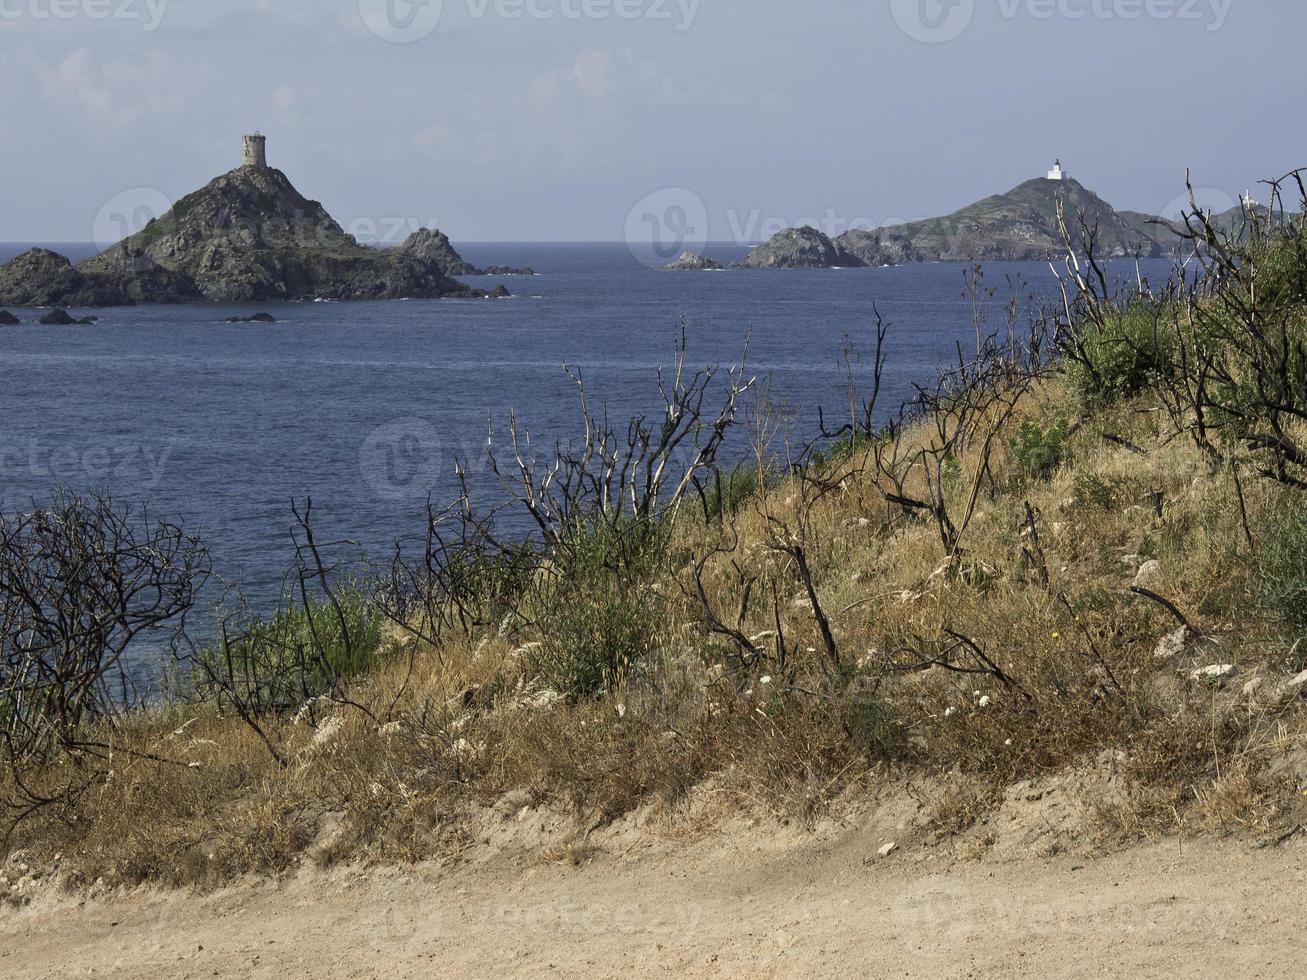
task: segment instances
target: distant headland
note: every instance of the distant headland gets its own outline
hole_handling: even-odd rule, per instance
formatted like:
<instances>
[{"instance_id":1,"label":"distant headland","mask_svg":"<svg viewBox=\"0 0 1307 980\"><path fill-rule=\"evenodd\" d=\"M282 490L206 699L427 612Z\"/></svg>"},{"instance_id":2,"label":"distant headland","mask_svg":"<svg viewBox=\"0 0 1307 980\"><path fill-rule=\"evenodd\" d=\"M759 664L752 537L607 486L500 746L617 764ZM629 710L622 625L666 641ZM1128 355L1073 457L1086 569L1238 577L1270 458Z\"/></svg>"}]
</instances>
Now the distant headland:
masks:
<instances>
[{"instance_id":1,"label":"distant headland","mask_svg":"<svg viewBox=\"0 0 1307 980\"><path fill-rule=\"evenodd\" d=\"M243 138L242 164L185 197L137 233L76 265L63 256L43 248L31 249L0 268L0 306L54 306L99 307L150 303L259 302L323 299L341 300L508 296L503 285L490 292L468 286L453 277L487 274L465 262L442 233L433 229L418 230L397 247L381 249L363 245L344 231L319 202L303 198L283 172L267 166L266 137L256 132ZM530 275L532 270L494 267L494 275Z\"/></svg>"},{"instance_id":2,"label":"distant headland","mask_svg":"<svg viewBox=\"0 0 1307 980\"><path fill-rule=\"evenodd\" d=\"M1158 258L1172 253L1180 241L1162 218L1134 211L1118 211L1067 173L1059 159L1045 176L1030 179L1006 193L993 195L946 216L868 230L854 229L833 238L813 227L786 228L755 248L735 267L758 269L836 268L883 266L942 261L1025 261L1050 259L1065 254L1066 246L1057 213L1060 203L1072 238L1078 237L1080 217L1094 233L1096 254L1105 257ZM703 257L688 252L666 268L675 271L705 268ZM1219 225L1237 225L1244 211L1241 207L1216 218Z\"/></svg>"}]
</instances>

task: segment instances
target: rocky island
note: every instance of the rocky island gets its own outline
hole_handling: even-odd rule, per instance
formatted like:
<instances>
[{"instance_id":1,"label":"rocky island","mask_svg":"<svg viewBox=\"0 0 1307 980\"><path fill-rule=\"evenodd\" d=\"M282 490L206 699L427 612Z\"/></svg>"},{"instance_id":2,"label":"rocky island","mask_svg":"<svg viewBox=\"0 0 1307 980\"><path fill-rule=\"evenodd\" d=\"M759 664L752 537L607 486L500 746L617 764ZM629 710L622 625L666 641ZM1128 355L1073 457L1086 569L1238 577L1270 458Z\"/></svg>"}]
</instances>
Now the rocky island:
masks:
<instances>
[{"instance_id":1,"label":"rocky island","mask_svg":"<svg viewBox=\"0 0 1307 980\"><path fill-rule=\"evenodd\" d=\"M71 316L63 307L57 307L40 318L39 323L43 325L66 326L90 326L98 322L98 317L92 316L79 318Z\"/></svg>"},{"instance_id":2,"label":"rocky island","mask_svg":"<svg viewBox=\"0 0 1307 980\"><path fill-rule=\"evenodd\" d=\"M852 266L856 267L864 264L860 259L845 252L838 243L811 226L782 230L765 243L752 250L739 265L744 268L765 269L796 269L829 268Z\"/></svg>"},{"instance_id":3,"label":"rocky island","mask_svg":"<svg viewBox=\"0 0 1307 980\"><path fill-rule=\"evenodd\" d=\"M756 249L741 264L753 268L820 268L894 265L938 261L1014 261L1043 260L1061 255L1065 248L1058 220L1058 202L1062 202L1073 235L1077 234L1078 215L1082 212L1090 226L1097 226L1099 255L1111 257L1158 257L1168 253L1171 236L1152 216L1130 211L1118 211L1093 192L1065 174L1059 162L1047 177L1028 181L1004 194L994 195L942 217L871 230L856 229L832 238L812 228L786 229Z\"/></svg>"},{"instance_id":4,"label":"rocky island","mask_svg":"<svg viewBox=\"0 0 1307 980\"><path fill-rule=\"evenodd\" d=\"M491 294L455 280L455 275L477 275L481 272L463 261L441 232L423 229L397 247L381 249L363 245L343 230L318 202L305 199L282 172L267 165L264 136L246 136L243 164L183 198L137 233L78 265L47 249L33 248L0 268L0 304L12 306L63 306L96 307L150 303L234 303L323 299L480 298L507 294L501 286Z\"/></svg>"},{"instance_id":5,"label":"rocky island","mask_svg":"<svg viewBox=\"0 0 1307 980\"><path fill-rule=\"evenodd\" d=\"M663 266L663 271L720 271L724 268L717 260L704 256L691 250L686 250L675 260Z\"/></svg>"}]
</instances>

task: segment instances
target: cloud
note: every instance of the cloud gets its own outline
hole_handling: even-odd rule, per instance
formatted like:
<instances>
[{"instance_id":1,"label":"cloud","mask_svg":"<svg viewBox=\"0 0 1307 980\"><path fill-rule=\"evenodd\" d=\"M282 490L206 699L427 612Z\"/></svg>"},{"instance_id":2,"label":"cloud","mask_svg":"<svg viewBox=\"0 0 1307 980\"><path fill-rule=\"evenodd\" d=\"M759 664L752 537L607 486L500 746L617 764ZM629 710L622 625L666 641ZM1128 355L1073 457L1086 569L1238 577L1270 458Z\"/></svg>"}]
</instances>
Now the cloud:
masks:
<instances>
[{"instance_id":1,"label":"cloud","mask_svg":"<svg viewBox=\"0 0 1307 980\"><path fill-rule=\"evenodd\" d=\"M462 90L456 98L445 98L416 124L410 145L446 170L463 169L479 173L516 171L530 179L628 169L641 159L651 128L666 126L681 134L686 108L702 105L737 107L760 99L728 90L683 82L660 63L642 56L630 48L583 48L566 62L493 88Z\"/></svg>"},{"instance_id":2,"label":"cloud","mask_svg":"<svg viewBox=\"0 0 1307 980\"><path fill-rule=\"evenodd\" d=\"M631 49L601 50L587 49L580 52L569 67L554 70L534 78L530 84L531 93L536 99L554 102L578 95L593 103L603 103L626 97L636 97L643 101L663 99L671 88L671 79L661 71L655 62L641 59Z\"/></svg>"},{"instance_id":3,"label":"cloud","mask_svg":"<svg viewBox=\"0 0 1307 980\"><path fill-rule=\"evenodd\" d=\"M288 112L296 108L298 104L298 93L292 88L286 85L282 85L272 94L272 102L275 107L284 112Z\"/></svg>"},{"instance_id":4,"label":"cloud","mask_svg":"<svg viewBox=\"0 0 1307 980\"><path fill-rule=\"evenodd\" d=\"M79 110L93 126L104 128L121 128L144 120L177 115L183 111L202 72L192 64L181 63L159 50L148 51L139 58L99 61L89 49L82 48L73 52L55 65L42 64L39 70L41 98L60 111Z\"/></svg>"},{"instance_id":5,"label":"cloud","mask_svg":"<svg viewBox=\"0 0 1307 980\"><path fill-rule=\"evenodd\" d=\"M581 93L594 100L604 100L634 89L652 89L658 86L658 70L654 63L640 60L630 49L623 49L615 52L601 51L583 51L577 58L571 69L571 78Z\"/></svg>"}]
</instances>

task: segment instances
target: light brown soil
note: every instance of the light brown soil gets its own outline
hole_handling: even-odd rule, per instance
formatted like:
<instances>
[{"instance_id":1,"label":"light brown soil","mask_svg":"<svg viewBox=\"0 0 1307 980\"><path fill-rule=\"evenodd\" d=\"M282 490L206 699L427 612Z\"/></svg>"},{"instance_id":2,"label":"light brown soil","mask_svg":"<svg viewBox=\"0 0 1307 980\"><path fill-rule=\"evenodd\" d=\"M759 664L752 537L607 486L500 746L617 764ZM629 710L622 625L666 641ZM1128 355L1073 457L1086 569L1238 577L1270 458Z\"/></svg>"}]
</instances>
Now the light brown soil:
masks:
<instances>
[{"instance_id":1,"label":"light brown soil","mask_svg":"<svg viewBox=\"0 0 1307 980\"><path fill-rule=\"evenodd\" d=\"M125 977L291 977L665 976L1291 976L1303 972L1303 910L1307 908L1307 846L1298 838L1280 846L1258 847L1255 841L1170 840L1095 859L1071 856L961 859L947 849L910 844L881 859L884 837L865 823L828 828L815 834L742 828L680 846L656 834L608 837L599 850L571 849L556 860L512 859L489 849L451 869L305 871L279 884L244 885L205 897L144 891L80 904L76 898L44 896L23 910L0 912L0 975L6 978Z\"/></svg>"}]
</instances>

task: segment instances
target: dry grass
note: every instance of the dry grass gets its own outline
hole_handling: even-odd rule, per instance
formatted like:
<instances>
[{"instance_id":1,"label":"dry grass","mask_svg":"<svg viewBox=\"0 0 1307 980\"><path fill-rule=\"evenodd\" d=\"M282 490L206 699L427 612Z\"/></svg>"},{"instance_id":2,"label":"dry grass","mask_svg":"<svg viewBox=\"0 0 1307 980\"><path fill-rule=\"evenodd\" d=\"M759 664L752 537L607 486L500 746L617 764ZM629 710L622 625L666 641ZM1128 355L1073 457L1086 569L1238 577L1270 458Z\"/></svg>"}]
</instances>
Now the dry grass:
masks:
<instances>
[{"instance_id":1,"label":"dry grass","mask_svg":"<svg viewBox=\"0 0 1307 980\"><path fill-rule=\"evenodd\" d=\"M1249 550L1231 475L1212 471L1185 441L1167 437L1161 415L1144 399L1113 406L1082 422L1070 441L1071 460L1045 481L1026 477L1002 449L992 459L996 492L985 495L956 557L948 560L935 527L888 504L862 456L831 466L838 490L812 502L792 479L764 487L721 527L685 511L650 589L658 597L663 648L603 697L571 702L541 688L527 634L489 630L406 653L353 685L349 696L367 709L327 707L328 729L269 718L268 733L290 761L282 768L240 721L203 706L138 717L111 736L117 750L73 805L47 809L18 826L11 846L62 858L87 879L212 886L244 873L276 873L301 860L414 861L457 854L469 844L469 815L509 795L573 815L581 828L601 827L638 808L675 815L699 786L731 804L804 825L883 770L946 776L955 792L934 802L933 825L950 833L972 825L1015 780L1047 777L1109 751L1122 754L1136 803L1101 815L1124 834L1194 827L1259 829L1288 818L1305 802L1291 775L1268 776L1286 753L1301 752L1306 729L1300 709L1242 696L1243 679L1259 671L1274 682L1283 676L1284 631L1257 611ZM732 620L740 606L741 574L757 582L741 628L766 654L747 666L725 640L706 631L690 577L697 557L716 545L729 549L705 564L703 580L710 605ZM950 632L970 638L1011 680L941 670L885 671ZM844 667L833 676L807 597L790 558L767 545L777 521L802 528L816 586ZM1172 600L1208 639L1175 662L1158 662L1153 649L1176 625L1166 610L1129 592L1139 563L1161 562L1151 588ZM1035 388L1011 423L1069 421L1070 389L1055 379ZM1188 671L1212 663L1236 664L1242 676L1222 689L1192 682ZM1276 492L1256 483L1245 487L1252 525L1276 507ZM1042 582L1027 526L1026 503L1034 512L1050 581ZM789 646L785 665L772 656L777 620ZM964 457L958 486L981 464ZM67 776L54 770L36 777L54 784Z\"/></svg>"}]
</instances>

